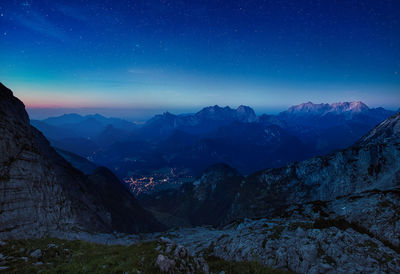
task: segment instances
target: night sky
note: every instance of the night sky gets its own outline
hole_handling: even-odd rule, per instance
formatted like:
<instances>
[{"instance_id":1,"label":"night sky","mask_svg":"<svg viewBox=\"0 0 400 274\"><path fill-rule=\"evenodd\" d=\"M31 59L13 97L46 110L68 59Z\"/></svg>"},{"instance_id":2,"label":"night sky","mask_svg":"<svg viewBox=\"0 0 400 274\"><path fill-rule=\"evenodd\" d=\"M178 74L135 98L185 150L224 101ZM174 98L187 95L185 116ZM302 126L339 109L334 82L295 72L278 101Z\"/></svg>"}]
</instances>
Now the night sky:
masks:
<instances>
[{"instance_id":1,"label":"night sky","mask_svg":"<svg viewBox=\"0 0 400 274\"><path fill-rule=\"evenodd\" d=\"M244 104L254 107L258 112L272 112L286 108L290 105L310 101L315 103L360 100L371 106L383 106L397 109L400 105L400 1L300 1L197 1L129 1L125 0L113 1L92 0L72 1L19 1L1 0L0 5L0 81L11 88L30 108L60 108L85 109L90 112L103 112L107 115L137 116L168 110L174 112L191 112L205 106L214 104L236 106ZM48 114L50 110L41 109L42 113Z\"/></svg>"}]
</instances>

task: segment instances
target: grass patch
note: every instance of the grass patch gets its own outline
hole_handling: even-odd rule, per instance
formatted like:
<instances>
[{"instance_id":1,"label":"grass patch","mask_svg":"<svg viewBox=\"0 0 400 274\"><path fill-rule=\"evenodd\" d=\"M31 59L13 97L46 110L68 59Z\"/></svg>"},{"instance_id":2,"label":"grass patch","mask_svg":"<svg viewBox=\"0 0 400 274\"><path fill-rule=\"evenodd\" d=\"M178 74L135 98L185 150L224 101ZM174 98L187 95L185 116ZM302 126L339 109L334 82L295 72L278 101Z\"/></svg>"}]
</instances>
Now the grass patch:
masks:
<instances>
[{"instance_id":1,"label":"grass patch","mask_svg":"<svg viewBox=\"0 0 400 274\"><path fill-rule=\"evenodd\" d=\"M14 240L6 241L6 245L1 247L1 253L8 257L7 262L4 266L8 266L7 273L38 273L39 270L42 273L137 273L138 270L144 273L159 273L159 269L155 265L155 261L158 253L155 249L158 243L154 242L141 243L129 246L124 246L116 245L112 246L88 243L83 241L70 241L49 238L45 239L23 240ZM38 258L30 257L30 254L37 249L41 250L42 256ZM55 246L48 246L53 243ZM22 257L26 257L25 261Z\"/></svg>"}]
</instances>

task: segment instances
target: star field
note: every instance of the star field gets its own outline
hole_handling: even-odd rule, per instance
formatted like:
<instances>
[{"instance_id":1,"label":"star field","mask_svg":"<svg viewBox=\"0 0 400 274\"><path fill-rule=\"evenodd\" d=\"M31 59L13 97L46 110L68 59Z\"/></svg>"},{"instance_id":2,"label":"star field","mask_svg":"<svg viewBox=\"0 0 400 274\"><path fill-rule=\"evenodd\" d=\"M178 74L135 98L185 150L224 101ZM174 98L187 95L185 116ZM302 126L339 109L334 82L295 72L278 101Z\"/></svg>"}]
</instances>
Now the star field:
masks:
<instances>
[{"instance_id":1,"label":"star field","mask_svg":"<svg viewBox=\"0 0 400 274\"><path fill-rule=\"evenodd\" d=\"M193 110L200 106L219 104L232 105L248 104L260 110L281 108L304 101L327 102L350 100L364 100L368 105L400 106L400 1L263 1L103 1L59 1L7 0L0 3L0 80L10 86L31 107L100 107L175 110Z\"/></svg>"}]
</instances>

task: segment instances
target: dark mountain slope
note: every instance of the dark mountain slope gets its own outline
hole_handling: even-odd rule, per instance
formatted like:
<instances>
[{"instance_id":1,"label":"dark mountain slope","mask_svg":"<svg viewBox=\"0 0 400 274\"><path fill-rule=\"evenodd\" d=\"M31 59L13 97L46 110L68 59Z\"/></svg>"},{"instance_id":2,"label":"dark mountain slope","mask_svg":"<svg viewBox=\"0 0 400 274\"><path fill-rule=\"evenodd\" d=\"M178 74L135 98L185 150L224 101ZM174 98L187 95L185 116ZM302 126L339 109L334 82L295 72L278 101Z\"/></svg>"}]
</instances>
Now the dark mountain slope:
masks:
<instances>
[{"instance_id":1,"label":"dark mountain slope","mask_svg":"<svg viewBox=\"0 0 400 274\"><path fill-rule=\"evenodd\" d=\"M136 124L117 118L108 118L98 114L82 116L78 114L66 114L56 117L51 117L40 121L32 119L31 124L44 133L46 137L53 140L62 141L62 139L73 138L93 138L100 134L107 129L108 125L116 129L130 132L136 129Z\"/></svg>"},{"instance_id":2,"label":"dark mountain slope","mask_svg":"<svg viewBox=\"0 0 400 274\"><path fill-rule=\"evenodd\" d=\"M117 142L122 142L128 140L128 138L130 134L128 131L121 129L117 128L110 124L103 130L94 138L92 139L94 140L96 144L103 148L111 145Z\"/></svg>"},{"instance_id":3,"label":"dark mountain slope","mask_svg":"<svg viewBox=\"0 0 400 274\"><path fill-rule=\"evenodd\" d=\"M55 140L67 138L76 138L80 136L72 129L67 130L64 128L49 124L43 121L35 120L31 120L30 122L32 126L33 126L45 134L46 138Z\"/></svg>"},{"instance_id":4,"label":"dark mountain slope","mask_svg":"<svg viewBox=\"0 0 400 274\"><path fill-rule=\"evenodd\" d=\"M145 207L150 209L158 215L163 217L159 219L169 226L196 225L213 225L228 222L233 216L230 215L231 206L236 197L244 178L235 170L225 164L216 164L206 169L201 177L193 183L184 184L179 190L169 190L161 191L151 195L143 195L140 201Z\"/></svg>"},{"instance_id":5,"label":"dark mountain slope","mask_svg":"<svg viewBox=\"0 0 400 274\"><path fill-rule=\"evenodd\" d=\"M151 215L137 204L132 198L132 194L126 189L112 172L106 168L100 167L95 170L89 177L89 179L92 183L90 186L90 191L97 194L100 202L105 208L107 208L110 215L111 227L118 228L118 231L129 233L133 232L135 227L137 227L138 223L144 228L140 231L152 231L157 228L160 228Z\"/></svg>"},{"instance_id":6,"label":"dark mountain slope","mask_svg":"<svg viewBox=\"0 0 400 274\"><path fill-rule=\"evenodd\" d=\"M280 195L284 204L299 203L316 200L332 200L340 196L359 193L373 189L386 190L400 186L400 114L396 114L378 125L357 143L347 149L322 157L317 157L278 169L269 169L256 173L247 179L243 189L252 194L251 199L261 199L260 208L268 210L271 201Z\"/></svg>"},{"instance_id":7,"label":"dark mountain slope","mask_svg":"<svg viewBox=\"0 0 400 274\"><path fill-rule=\"evenodd\" d=\"M341 196L360 193L374 189L389 190L400 186L400 138L399 131L400 115L396 114L381 123L355 145L336 153L321 157L316 157L309 160L291 164L285 167L277 169L268 169L257 173L247 178L245 183L240 191L240 197L232 204L232 215L244 217L269 216L280 212L280 209L295 203L299 204L312 201L329 201ZM385 133L387 138L381 138Z\"/></svg>"},{"instance_id":8,"label":"dark mountain slope","mask_svg":"<svg viewBox=\"0 0 400 274\"><path fill-rule=\"evenodd\" d=\"M114 177L100 175L88 177L73 167L52 149L41 133L29 124L29 119L22 102L15 98L9 89L0 84L0 151L0 232L1 237L38 237L48 234L60 234L64 232L81 231L111 232L115 231L132 233L160 229L158 223L152 219L151 215L138 206L132 196L119 186ZM109 193L113 193L109 203L103 203ZM122 224L119 220L124 217L129 226ZM118 207L112 203L111 199L119 201ZM109 186L103 187L106 181Z\"/></svg>"},{"instance_id":9,"label":"dark mountain slope","mask_svg":"<svg viewBox=\"0 0 400 274\"><path fill-rule=\"evenodd\" d=\"M88 157L92 156L93 154L99 150L99 146L93 140L85 138L77 137L79 138L66 138L57 140L51 139L49 139L53 147L59 148L63 150L71 152L85 158Z\"/></svg>"},{"instance_id":10,"label":"dark mountain slope","mask_svg":"<svg viewBox=\"0 0 400 274\"><path fill-rule=\"evenodd\" d=\"M179 208L181 202L186 205L188 199L195 202L190 207L194 209L205 209L197 212L187 212L186 218L190 220L192 224L206 224L220 225L245 218L253 218L279 216L287 208L295 204L302 204L315 201L330 201L342 196L359 194L376 189L382 191L395 189L400 187L400 113L387 119L372 130L356 144L344 150L325 156L290 164L286 167L269 169L258 172L246 178L242 178L238 175L232 176L224 172L211 169L205 171L198 181L192 184L184 186L180 191L168 193L168 200L176 200L174 212L183 212ZM162 194L155 197L146 197L143 203L156 206L153 210L165 211L169 208L162 208ZM222 206L229 209L221 212L219 205L227 203L229 200L229 205ZM198 218L206 212L212 212L207 219ZM200 191L211 186L212 192ZM197 199L198 193L202 193L201 199ZM186 197L181 196L186 191ZM190 189L190 193L185 190Z\"/></svg>"},{"instance_id":11,"label":"dark mountain slope","mask_svg":"<svg viewBox=\"0 0 400 274\"><path fill-rule=\"evenodd\" d=\"M85 158L71 152L67 151L57 148L55 148L56 152L60 155L66 160L75 168L81 171L85 174L89 174L93 173L96 168L98 168L98 166Z\"/></svg>"}]
</instances>

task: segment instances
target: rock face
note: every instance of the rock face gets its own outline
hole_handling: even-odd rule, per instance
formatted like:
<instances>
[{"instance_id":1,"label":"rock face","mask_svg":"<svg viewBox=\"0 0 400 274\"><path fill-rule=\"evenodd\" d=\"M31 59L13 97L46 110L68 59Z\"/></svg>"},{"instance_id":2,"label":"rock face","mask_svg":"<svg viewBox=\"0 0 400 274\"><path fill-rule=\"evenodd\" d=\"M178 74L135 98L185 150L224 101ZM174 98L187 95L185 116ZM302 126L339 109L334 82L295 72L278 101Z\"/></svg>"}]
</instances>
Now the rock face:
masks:
<instances>
[{"instance_id":1,"label":"rock face","mask_svg":"<svg viewBox=\"0 0 400 274\"><path fill-rule=\"evenodd\" d=\"M209 274L209 267L207 263L203 257L196 256L191 258L186 248L182 245L178 245L174 242L169 239L170 238L161 237L158 242L159 244L157 249L160 253L157 258L155 263L159 268L162 273L202 273Z\"/></svg>"},{"instance_id":2,"label":"rock face","mask_svg":"<svg viewBox=\"0 0 400 274\"><path fill-rule=\"evenodd\" d=\"M255 261L274 268L292 271L298 273L396 273L400 267L400 256L394 250L368 234L364 234L350 227L320 226L319 222L301 219L301 220L292 218L284 219L274 219L246 220L244 222L219 229L213 229L202 227L178 230L170 233L170 237L178 244L186 247L190 255L203 256L217 256L229 261Z\"/></svg>"},{"instance_id":3,"label":"rock face","mask_svg":"<svg viewBox=\"0 0 400 274\"><path fill-rule=\"evenodd\" d=\"M265 216L276 212L282 207L295 203L301 203L318 200L325 201L333 200L338 197L376 189L381 190L390 190L400 187L400 115L396 114L380 124L357 143L349 148L327 156L317 157L304 161L292 164L280 169L268 169L257 173L247 178L240 191L240 196L233 204L233 215L245 217L249 217L249 213L260 216Z\"/></svg>"},{"instance_id":4,"label":"rock face","mask_svg":"<svg viewBox=\"0 0 400 274\"><path fill-rule=\"evenodd\" d=\"M121 187L119 181L114 178L110 178L109 174L99 174L89 177L74 168L52 149L42 134L30 125L28 116L22 102L15 98L9 89L0 84L0 199L0 237L38 237L48 234L83 230L85 231L110 232L114 231L135 233L141 231L149 231L160 228L157 222L135 202L128 192ZM104 204L107 199L119 200L118 207L111 202ZM129 225L122 224L117 220L123 218L128 220Z\"/></svg>"},{"instance_id":5,"label":"rock face","mask_svg":"<svg viewBox=\"0 0 400 274\"><path fill-rule=\"evenodd\" d=\"M390 144L394 142L398 144L400 141L400 115L398 114L387 119L374 128L359 141L356 145L362 146L378 144Z\"/></svg>"},{"instance_id":6,"label":"rock face","mask_svg":"<svg viewBox=\"0 0 400 274\"><path fill-rule=\"evenodd\" d=\"M257 261L265 265L275 268L293 271L299 273L397 273L400 266L400 189L387 191L374 190L348 196L325 202L318 201L302 204L294 204L282 211L277 218L245 219L217 229L208 227L200 227L180 229L169 233L169 237L178 244L186 247L190 255L202 256L206 258L210 256L217 256L226 260L243 261Z\"/></svg>"}]
</instances>

